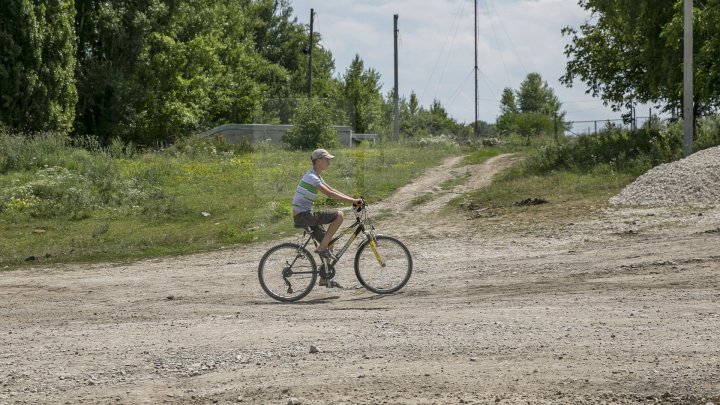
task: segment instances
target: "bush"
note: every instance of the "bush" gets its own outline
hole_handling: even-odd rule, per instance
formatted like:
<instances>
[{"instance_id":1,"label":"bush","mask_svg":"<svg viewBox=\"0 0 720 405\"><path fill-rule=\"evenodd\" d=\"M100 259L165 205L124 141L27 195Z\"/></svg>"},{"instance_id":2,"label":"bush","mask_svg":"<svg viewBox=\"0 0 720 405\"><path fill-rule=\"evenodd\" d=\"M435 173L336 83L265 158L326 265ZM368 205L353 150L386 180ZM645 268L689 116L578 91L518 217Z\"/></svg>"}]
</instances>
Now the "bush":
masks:
<instances>
[{"instance_id":1,"label":"bush","mask_svg":"<svg viewBox=\"0 0 720 405\"><path fill-rule=\"evenodd\" d=\"M184 137L178 140L172 145L164 151L168 155L176 157L184 157L191 160L200 161L214 161L220 159L232 158L236 154L250 153L253 149L249 142L244 141L239 144L230 144L222 137L215 138L213 137L201 137L192 135Z\"/></svg>"},{"instance_id":2,"label":"bush","mask_svg":"<svg viewBox=\"0 0 720 405\"><path fill-rule=\"evenodd\" d=\"M69 138L64 134L52 132L48 132L33 134L12 134L0 129L0 173L3 174L13 171L25 171L50 166L60 165L67 153L66 147L69 143Z\"/></svg>"},{"instance_id":3,"label":"bush","mask_svg":"<svg viewBox=\"0 0 720 405\"><path fill-rule=\"evenodd\" d=\"M153 217L174 215L180 211L175 201L167 196L159 184L161 172L165 167L145 167L141 165L139 170L122 174L117 161L106 154L78 149L69 149L66 153L67 167L53 166L41 168L23 175L24 181L0 190L0 212L4 212L12 216L23 215L38 218L48 218L67 217L71 219L81 219L90 217L94 211L109 208L120 208L137 209Z\"/></svg>"},{"instance_id":4,"label":"bush","mask_svg":"<svg viewBox=\"0 0 720 405\"><path fill-rule=\"evenodd\" d=\"M95 204L95 200L89 191L88 181L83 177L60 167L50 167L39 171L37 179L24 185L7 189L2 195L3 211L18 212L23 212L33 217L42 218L51 218L61 216L68 216L74 219L80 219L88 217Z\"/></svg>"},{"instance_id":5,"label":"bush","mask_svg":"<svg viewBox=\"0 0 720 405\"><path fill-rule=\"evenodd\" d=\"M705 117L699 120L696 134L695 149L696 151L706 149L715 146L720 145L720 116L713 116L709 117Z\"/></svg>"},{"instance_id":6,"label":"bush","mask_svg":"<svg viewBox=\"0 0 720 405\"><path fill-rule=\"evenodd\" d=\"M310 98L300 103L294 117L293 121L294 127L283 136L282 140L293 148L306 150L318 148L332 148L338 146L337 131L332 128L331 110L325 104L322 100L315 98Z\"/></svg>"},{"instance_id":7,"label":"bush","mask_svg":"<svg viewBox=\"0 0 720 405\"><path fill-rule=\"evenodd\" d=\"M627 171L643 171L662 163L679 159L682 155L682 139L677 133L666 128L644 128L634 132L628 132L612 128L607 129L597 134L566 139L562 144L550 143L539 148L537 153L527 161L527 167L531 172L540 173L546 173L555 170L578 170L584 172L589 172L599 165L608 164L618 170Z\"/></svg>"},{"instance_id":8,"label":"bush","mask_svg":"<svg viewBox=\"0 0 720 405\"><path fill-rule=\"evenodd\" d=\"M438 136L431 136L420 138L416 143L417 146L424 147L455 147L459 146L457 142L451 137L446 135L440 135Z\"/></svg>"}]
</instances>

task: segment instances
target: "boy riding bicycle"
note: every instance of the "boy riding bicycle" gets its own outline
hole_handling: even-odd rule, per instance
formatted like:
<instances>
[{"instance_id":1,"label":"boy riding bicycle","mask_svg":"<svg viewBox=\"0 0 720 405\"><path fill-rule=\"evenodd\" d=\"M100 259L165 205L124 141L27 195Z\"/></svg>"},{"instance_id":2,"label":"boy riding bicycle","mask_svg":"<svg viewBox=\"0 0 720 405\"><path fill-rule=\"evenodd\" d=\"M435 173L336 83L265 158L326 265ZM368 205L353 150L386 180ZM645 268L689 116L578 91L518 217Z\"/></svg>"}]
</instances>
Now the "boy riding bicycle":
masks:
<instances>
[{"instance_id":1,"label":"boy riding bicycle","mask_svg":"<svg viewBox=\"0 0 720 405\"><path fill-rule=\"evenodd\" d=\"M310 154L313 167L304 174L296 190L293 200L293 214L295 227L305 228L309 226L313 228L315 238L320 241L315 252L325 259L333 259L334 257L329 246L330 241L343 222L343 214L337 210L331 210L313 211L313 205L317 197L318 191L335 200L347 202L356 205L361 205L363 200L350 197L343 193L329 186L319 175L329 167L334 156L324 149L317 149ZM329 224L327 231L323 234L317 227L325 224ZM328 280L321 278L319 285L327 285Z\"/></svg>"}]
</instances>

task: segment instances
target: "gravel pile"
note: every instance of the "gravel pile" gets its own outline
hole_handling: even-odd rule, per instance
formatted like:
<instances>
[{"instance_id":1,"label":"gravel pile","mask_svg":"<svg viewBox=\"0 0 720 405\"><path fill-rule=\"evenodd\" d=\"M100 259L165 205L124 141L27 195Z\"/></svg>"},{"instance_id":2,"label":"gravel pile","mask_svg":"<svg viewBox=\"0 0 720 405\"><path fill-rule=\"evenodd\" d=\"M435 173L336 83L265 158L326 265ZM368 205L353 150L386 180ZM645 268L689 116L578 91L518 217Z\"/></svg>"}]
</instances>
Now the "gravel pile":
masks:
<instances>
[{"instance_id":1,"label":"gravel pile","mask_svg":"<svg viewBox=\"0 0 720 405\"><path fill-rule=\"evenodd\" d=\"M648 205L705 205L720 204L720 147L714 147L695 153L684 159L674 162L657 166L641 176L628 186L616 196L610 199L610 203L615 204Z\"/></svg>"}]
</instances>

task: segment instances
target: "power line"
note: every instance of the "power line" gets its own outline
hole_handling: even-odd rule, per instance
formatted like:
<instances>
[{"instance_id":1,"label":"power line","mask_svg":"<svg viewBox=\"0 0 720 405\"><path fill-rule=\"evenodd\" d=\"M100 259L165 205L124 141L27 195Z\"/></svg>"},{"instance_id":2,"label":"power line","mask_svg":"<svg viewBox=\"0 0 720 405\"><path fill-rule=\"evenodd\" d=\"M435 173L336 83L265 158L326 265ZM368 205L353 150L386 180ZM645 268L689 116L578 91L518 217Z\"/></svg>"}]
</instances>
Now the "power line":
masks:
<instances>
[{"instance_id":1,"label":"power line","mask_svg":"<svg viewBox=\"0 0 720 405\"><path fill-rule=\"evenodd\" d=\"M518 60L518 62L522 67L525 72L529 72L529 71L523 62L517 49L511 37L506 30L504 25L501 25L501 28L505 34L505 35L508 39L515 54ZM497 14L497 10L492 0L486 0L489 5L495 10L495 14Z\"/></svg>"},{"instance_id":2,"label":"power line","mask_svg":"<svg viewBox=\"0 0 720 405\"><path fill-rule=\"evenodd\" d=\"M464 14L465 8L465 2L461 2L462 7L460 11L456 16L454 26L454 30L450 44L451 49L454 42L457 37L457 35L460 25L459 23L462 15ZM450 57L445 58L445 63L440 73L435 93L434 98L436 98L440 88L442 81L444 75L450 60Z\"/></svg>"},{"instance_id":3,"label":"power line","mask_svg":"<svg viewBox=\"0 0 720 405\"><path fill-rule=\"evenodd\" d=\"M497 35L496 30L494 26L492 15L488 2L486 0L485 4L485 8L488 14L488 20L490 24L491 31L495 40L495 43L499 46L500 42ZM508 68L504 58L502 52L499 52L499 56L503 66L506 75L506 79L510 82L511 80Z\"/></svg>"},{"instance_id":4,"label":"power line","mask_svg":"<svg viewBox=\"0 0 720 405\"><path fill-rule=\"evenodd\" d=\"M452 28L449 30L441 49L435 62L434 66L423 90L420 94L420 100L424 97L428 87L432 81L433 77L442 57L445 52L448 42L449 42L450 34L453 30ZM456 25L461 15L464 10L464 2L459 2L460 6L462 6L456 14L452 26L453 27Z\"/></svg>"},{"instance_id":5,"label":"power line","mask_svg":"<svg viewBox=\"0 0 720 405\"><path fill-rule=\"evenodd\" d=\"M448 100L452 103L457 95L461 92L462 88L467 80L469 79L474 72L474 67L463 80L460 84L451 95Z\"/></svg>"}]
</instances>

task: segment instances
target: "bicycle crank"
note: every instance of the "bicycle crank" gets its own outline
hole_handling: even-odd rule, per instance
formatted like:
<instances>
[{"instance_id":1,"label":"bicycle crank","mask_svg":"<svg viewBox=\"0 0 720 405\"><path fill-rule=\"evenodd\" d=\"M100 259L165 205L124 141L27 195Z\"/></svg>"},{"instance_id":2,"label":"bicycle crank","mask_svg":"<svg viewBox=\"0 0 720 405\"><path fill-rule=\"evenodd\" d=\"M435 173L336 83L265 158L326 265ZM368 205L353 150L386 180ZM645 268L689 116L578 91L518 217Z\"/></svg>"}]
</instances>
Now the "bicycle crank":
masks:
<instances>
[{"instance_id":1,"label":"bicycle crank","mask_svg":"<svg viewBox=\"0 0 720 405\"><path fill-rule=\"evenodd\" d=\"M331 279L335 277L336 271L333 265L327 265L327 267L326 268L326 263L322 263L319 267L318 269L320 277L327 279Z\"/></svg>"}]
</instances>

